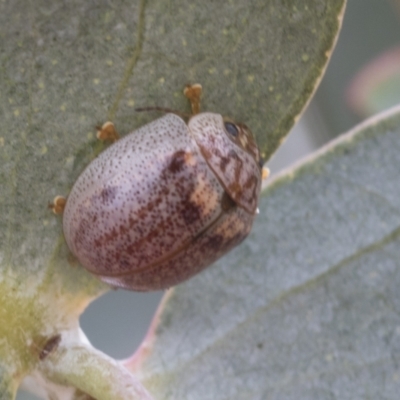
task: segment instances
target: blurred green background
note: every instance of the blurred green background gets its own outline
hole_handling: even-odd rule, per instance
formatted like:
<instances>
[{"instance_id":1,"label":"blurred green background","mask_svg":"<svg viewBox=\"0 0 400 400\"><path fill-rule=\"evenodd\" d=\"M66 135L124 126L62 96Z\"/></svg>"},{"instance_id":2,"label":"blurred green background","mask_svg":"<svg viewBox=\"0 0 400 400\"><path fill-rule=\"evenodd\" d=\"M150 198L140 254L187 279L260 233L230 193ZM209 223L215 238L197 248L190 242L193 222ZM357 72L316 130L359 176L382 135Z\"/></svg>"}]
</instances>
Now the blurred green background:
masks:
<instances>
[{"instance_id":1,"label":"blurred green background","mask_svg":"<svg viewBox=\"0 0 400 400\"><path fill-rule=\"evenodd\" d=\"M343 24L343 28L329 66L318 90L307 110L283 146L268 165L272 173L276 173L343 132L347 131L363 119L366 114L362 115L350 108L347 100L349 88L357 74L362 68L385 52L400 46L400 0L349 0ZM144 336L162 295L162 292L150 293L137 293L115 290L108 293L91 304L81 318L82 328L94 346L113 357L119 359L129 357L140 343ZM22 400L36 399L37 398L20 390L17 399ZM372 89L369 94L373 96ZM400 91L398 101L400 103Z\"/></svg>"}]
</instances>

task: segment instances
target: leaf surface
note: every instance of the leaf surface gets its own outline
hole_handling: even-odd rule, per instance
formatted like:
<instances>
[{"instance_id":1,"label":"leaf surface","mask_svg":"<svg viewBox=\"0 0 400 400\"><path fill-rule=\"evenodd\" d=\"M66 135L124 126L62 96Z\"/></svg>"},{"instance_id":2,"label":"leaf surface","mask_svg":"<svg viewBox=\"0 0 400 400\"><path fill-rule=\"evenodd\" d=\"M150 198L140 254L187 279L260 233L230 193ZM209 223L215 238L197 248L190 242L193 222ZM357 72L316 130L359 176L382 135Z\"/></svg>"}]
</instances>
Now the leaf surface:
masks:
<instances>
[{"instance_id":1,"label":"leaf surface","mask_svg":"<svg viewBox=\"0 0 400 400\"><path fill-rule=\"evenodd\" d=\"M58 194L67 195L78 175L94 156L95 126L111 118L123 135L155 117L151 114L135 113L133 107L157 105L188 111L189 107L181 92L186 82L200 82L204 89L204 109L221 113L247 123L253 130L266 154L271 154L288 131L310 97L323 71L337 34L343 10L343 0L272 1L238 1L216 2L209 0L196 4L184 1L121 1L117 3L72 1L68 2L38 0L34 4L21 1L0 3L0 39L3 44L0 50L0 114L2 123L0 129L0 180L2 184L0 196L0 259L2 268L12 269L14 273L36 273L66 257L67 251L58 241L61 231L60 219L48 212L47 205ZM76 287L79 280L73 273L72 285ZM62 263L62 271L68 270L68 263ZM86 276L80 288L88 286Z\"/></svg>"},{"instance_id":2,"label":"leaf surface","mask_svg":"<svg viewBox=\"0 0 400 400\"><path fill-rule=\"evenodd\" d=\"M101 149L95 138L95 126L112 119L122 135L155 118L151 113L134 113L135 106L162 106L188 112L189 107L181 92L185 84L199 82L204 88L203 110L218 112L248 124L256 135L266 157L272 154L310 98L323 72L337 36L344 7L344 0L296 0L203 2L143 0L137 1L24 1L0 2L0 183L0 322L0 359L15 362L15 383L36 366L37 354L25 344L30 342L35 350L47 336L64 327L76 327L78 317L89 301L108 288L82 269L72 257L63 240L61 218L53 216L47 207L56 195L67 195L77 177Z\"/></svg>"},{"instance_id":3,"label":"leaf surface","mask_svg":"<svg viewBox=\"0 0 400 400\"><path fill-rule=\"evenodd\" d=\"M217 400L228 399L319 399L397 399L400 388L399 372L400 342L400 180L399 176L400 152L400 107L362 125L325 148L317 155L271 182L264 192L260 204L260 213L250 236L241 246L203 273L169 292L165 299L143 353L130 360L130 368L137 368L147 387L159 399Z\"/></svg>"}]
</instances>

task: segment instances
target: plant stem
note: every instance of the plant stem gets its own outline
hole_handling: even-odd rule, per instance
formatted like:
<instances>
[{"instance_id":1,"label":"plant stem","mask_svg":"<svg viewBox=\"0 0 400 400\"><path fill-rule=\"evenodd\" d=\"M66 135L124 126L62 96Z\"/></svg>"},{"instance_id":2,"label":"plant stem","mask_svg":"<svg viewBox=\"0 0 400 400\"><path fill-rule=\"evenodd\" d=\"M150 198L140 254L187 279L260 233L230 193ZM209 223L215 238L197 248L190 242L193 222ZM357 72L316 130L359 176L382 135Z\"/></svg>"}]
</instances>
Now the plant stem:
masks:
<instances>
[{"instance_id":1,"label":"plant stem","mask_svg":"<svg viewBox=\"0 0 400 400\"><path fill-rule=\"evenodd\" d=\"M137 378L133 375L120 363L100 352L88 346L80 343L67 346L62 345L42 362L39 370L43 376L52 381L63 385L72 386L87 394L93 398L99 400L154 400Z\"/></svg>"}]
</instances>

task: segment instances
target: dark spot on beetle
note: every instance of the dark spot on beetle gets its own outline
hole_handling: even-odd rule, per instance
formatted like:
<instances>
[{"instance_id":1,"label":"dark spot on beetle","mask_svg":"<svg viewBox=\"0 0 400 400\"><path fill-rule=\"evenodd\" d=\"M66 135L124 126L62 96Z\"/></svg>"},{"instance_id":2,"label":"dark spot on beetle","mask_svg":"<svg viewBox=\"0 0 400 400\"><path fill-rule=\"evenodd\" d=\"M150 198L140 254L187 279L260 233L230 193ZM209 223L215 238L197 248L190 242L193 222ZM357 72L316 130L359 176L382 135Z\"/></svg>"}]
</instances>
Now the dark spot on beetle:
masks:
<instances>
[{"instance_id":1,"label":"dark spot on beetle","mask_svg":"<svg viewBox=\"0 0 400 400\"><path fill-rule=\"evenodd\" d=\"M39 360L43 360L55 350L58 346L61 340L61 336L62 335L58 334L54 336L53 336L49 339L46 342L39 354Z\"/></svg>"},{"instance_id":2,"label":"dark spot on beetle","mask_svg":"<svg viewBox=\"0 0 400 400\"><path fill-rule=\"evenodd\" d=\"M153 209L155 205L154 206L153 202L149 201L146 207L149 212L150 210L150 213Z\"/></svg>"},{"instance_id":3,"label":"dark spot on beetle","mask_svg":"<svg viewBox=\"0 0 400 400\"><path fill-rule=\"evenodd\" d=\"M120 236L124 236L128 234L129 233L129 229L124 225L120 225L119 230L119 234Z\"/></svg>"},{"instance_id":4,"label":"dark spot on beetle","mask_svg":"<svg viewBox=\"0 0 400 400\"><path fill-rule=\"evenodd\" d=\"M257 343L257 348L259 349L263 349L263 343Z\"/></svg>"},{"instance_id":5,"label":"dark spot on beetle","mask_svg":"<svg viewBox=\"0 0 400 400\"><path fill-rule=\"evenodd\" d=\"M247 200L251 203L253 203L257 202L258 196L258 181L257 177L253 176L247 180L243 186L244 190L244 195Z\"/></svg>"},{"instance_id":6,"label":"dark spot on beetle","mask_svg":"<svg viewBox=\"0 0 400 400\"><path fill-rule=\"evenodd\" d=\"M201 215L201 207L189 200L185 200L182 204L182 209L181 214L186 224L186 225L190 225L195 222L195 221L200 219Z\"/></svg>"},{"instance_id":7,"label":"dark spot on beetle","mask_svg":"<svg viewBox=\"0 0 400 400\"><path fill-rule=\"evenodd\" d=\"M229 157L230 157L236 160L239 160L240 156L239 158L237 151L234 149L230 149L228 153Z\"/></svg>"},{"instance_id":8,"label":"dark spot on beetle","mask_svg":"<svg viewBox=\"0 0 400 400\"><path fill-rule=\"evenodd\" d=\"M113 241L114 240L118 237L118 233L115 227L108 233L103 235L102 240L104 243L108 243Z\"/></svg>"},{"instance_id":9,"label":"dark spot on beetle","mask_svg":"<svg viewBox=\"0 0 400 400\"><path fill-rule=\"evenodd\" d=\"M243 190L242 186L237 182L234 182L228 186L228 190L231 195L236 199L240 198L242 196Z\"/></svg>"},{"instance_id":10,"label":"dark spot on beetle","mask_svg":"<svg viewBox=\"0 0 400 400\"><path fill-rule=\"evenodd\" d=\"M120 269L123 270L129 270L131 266L130 262L127 259L123 258L119 260L118 264Z\"/></svg>"},{"instance_id":11,"label":"dark spot on beetle","mask_svg":"<svg viewBox=\"0 0 400 400\"><path fill-rule=\"evenodd\" d=\"M213 146L214 146L216 142L216 138L213 136L208 136L208 140L212 147Z\"/></svg>"},{"instance_id":12,"label":"dark spot on beetle","mask_svg":"<svg viewBox=\"0 0 400 400\"><path fill-rule=\"evenodd\" d=\"M161 188L161 191L164 196L167 196L170 192L169 188L166 186L165 186Z\"/></svg>"},{"instance_id":13,"label":"dark spot on beetle","mask_svg":"<svg viewBox=\"0 0 400 400\"><path fill-rule=\"evenodd\" d=\"M252 176L245 182L244 187L245 189L249 189L252 188L257 187L258 180L256 176Z\"/></svg>"},{"instance_id":14,"label":"dark spot on beetle","mask_svg":"<svg viewBox=\"0 0 400 400\"><path fill-rule=\"evenodd\" d=\"M236 207L236 204L234 200L225 192L224 192L222 196L221 203L221 207L223 211L228 211L233 208Z\"/></svg>"},{"instance_id":15,"label":"dark spot on beetle","mask_svg":"<svg viewBox=\"0 0 400 400\"><path fill-rule=\"evenodd\" d=\"M185 155L186 155L185 151L181 150L176 152L172 155L172 159L168 167L168 170L173 173L176 173L181 171L184 167L186 163L186 159Z\"/></svg>"},{"instance_id":16,"label":"dark spot on beetle","mask_svg":"<svg viewBox=\"0 0 400 400\"><path fill-rule=\"evenodd\" d=\"M137 220L143 220L147 217L148 213L147 207L142 207L136 212L136 216ZM150 210L151 212L151 209Z\"/></svg>"},{"instance_id":17,"label":"dark spot on beetle","mask_svg":"<svg viewBox=\"0 0 400 400\"><path fill-rule=\"evenodd\" d=\"M227 165L228 165L230 161L229 157L227 157L221 156L220 161L220 167L222 171L223 172L225 173Z\"/></svg>"},{"instance_id":18,"label":"dark spot on beetle","mask_svg":"<svg viewBox=\"0 0 400 400\"><path fill-rule=\"evenodd\" d=\"M228 156L233 159L239 161L241 161L241 159L235 149L230 149L228 153Z\"/></svg>"},{"instance_id":19,"label":"dark spot on beetle","mask_svg":"<svg viewBox=\"0 0 400 400\"><path fill-rule=\"evenodd\" d=\"M209 237L206 241L204 245L205 249L205 252L210 251L213 253L220 250L222 245L224 241L224 237L223 236L219 234L215 234L215 235Z\"/></svg>"},{"instance_id":20,"label":"dark spot on beetle","mask_svg":"<svg viewBox=\"0 0 400 400\"><path fill-rule=\"evenodd\" d=\"M103 204L111 203L116 197L117 191L118 190L117 187L105 187L101 192L99 196L100 199Z\"/></svg>"}]
</instances>

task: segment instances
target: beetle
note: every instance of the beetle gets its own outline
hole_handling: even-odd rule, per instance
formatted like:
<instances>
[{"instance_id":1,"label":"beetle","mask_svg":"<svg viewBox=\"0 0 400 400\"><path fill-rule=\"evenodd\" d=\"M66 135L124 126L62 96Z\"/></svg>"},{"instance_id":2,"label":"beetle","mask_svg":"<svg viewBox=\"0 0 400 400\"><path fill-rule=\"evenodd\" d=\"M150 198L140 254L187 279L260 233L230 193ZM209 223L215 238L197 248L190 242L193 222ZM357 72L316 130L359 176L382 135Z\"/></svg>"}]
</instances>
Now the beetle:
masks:
<instances>
[{"instance_id":1,"label":"beetle","mask_svg":"<svg viewBox=\"0 0 400 400\"><path fill-rule=\"evenodd\" d=\"M256 212L263 175L259 150L252 134L247 126L210 112L200 112L201 84L186 86L184 93L191 103L193 114L187 122L180 116L174 113L169 113L119 139L90 163L78 178L62 207L63 211L63 229L65 238L70 250L85 268L111 286L140 291L158 290L168 288L189 278L208 266L238 244L249 234ZM98 134L101 138L108 137L114 139L118 137L111 122L106 123ZM55 201L53 209L57 206L61 199Z\"/></svg>"}]
</instances>

